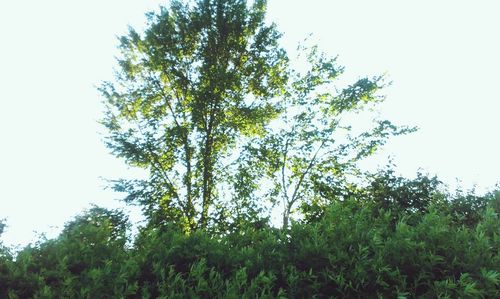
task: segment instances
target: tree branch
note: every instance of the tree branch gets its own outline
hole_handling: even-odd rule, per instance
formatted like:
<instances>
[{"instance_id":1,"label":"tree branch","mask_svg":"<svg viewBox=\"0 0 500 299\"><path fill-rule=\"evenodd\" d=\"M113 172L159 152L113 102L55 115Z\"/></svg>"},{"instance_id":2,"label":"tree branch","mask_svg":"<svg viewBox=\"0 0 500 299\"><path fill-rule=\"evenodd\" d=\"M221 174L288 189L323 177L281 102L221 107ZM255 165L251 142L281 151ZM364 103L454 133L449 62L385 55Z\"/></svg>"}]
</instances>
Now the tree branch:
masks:
<instances>
[{"instance_id":1,"label":"tree branch","mask_svg":"<svg viewBox=\"0 0 500 299\"><path fill-rule=\"evenodd\" d=\"M318 154L324 145L325 144L325 140L324 140L316 151L314 155L310 161L307 168L306 169L301 175L292 195L291 200L288 202L290 206L294 204L297 198L296 197L298 193L298 191L305 177L309 172L315 164L315 160L316 160Z\"/></svg>"},{"instance_id":2,"label":"tree branch","mask_svg":"<svg viewBox=\"0 0 500 299\"><path fill-rule=\"evenodd\" d=\"M284 194L284 198L287 203L289 202L289 199L286 184L285 171L287 159L288 149L289 143L289 139L287 139L286 142L285 146L284 153L283 163L281 168L282 180L282 186Z\"/></svg>"}]
</instances>

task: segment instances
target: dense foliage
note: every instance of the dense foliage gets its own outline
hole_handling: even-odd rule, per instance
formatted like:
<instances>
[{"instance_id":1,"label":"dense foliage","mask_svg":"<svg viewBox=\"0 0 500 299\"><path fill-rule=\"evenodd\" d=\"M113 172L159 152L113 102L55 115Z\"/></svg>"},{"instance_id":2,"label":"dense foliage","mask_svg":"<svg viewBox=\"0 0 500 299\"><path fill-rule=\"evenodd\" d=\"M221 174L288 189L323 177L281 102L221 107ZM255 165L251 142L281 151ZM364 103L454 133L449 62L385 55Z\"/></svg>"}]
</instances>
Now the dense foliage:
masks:
<instances>
[{"instance_id":1,"label":"dense foliage","mask_svg":"<svg viewBox=\"0 0 500 299\"><path fill-rule=\"evenodd\" d=\"M297 61L303 62L304 68L294 68L278 42L280 35L275 26L265 22L266 0L197 0L193 1L171 1L170 6L157 13L148 13L148 27L143 34L132 30L120 39L119 67L114 81L105 83L100 87L106 109L102 122L109 133L106 140L111 152L131 166L145 169L150 176L142 180L114 180L114 190L127 193L126 202L140 205L151 226L155 227L174 222L186 232L213 228L222 224L230 225L243 219L254 218L264 209L281 202L283 209L283 227L287 228L291 215L301 202L319 195L314 185L331 183L356 172L356 162L372 154L392 136L411 132L413 128L399 127L386 120L372 119L371 127L355 130L345 120L383 100L379 92L384 85L382 76L360 78L351 84L338 84L344 68L314 47L301 47Z\"/></svg>"},{"instance_id":2,"label":"dense foliage","mask_svg":"<svg viewBox=\"0 0 500 299\"><path fill-rule=\"evenodd\" d=\"M414 179L399 177L390 168L374 174L363 173L357 166L359 161L371 155L392 136L409 133L413 128L399 127L386 120L371 119L370 126L353 129L351 120L384 99L378 92L384 86L383 77L361 78L348 85L337 84L344 68L314 47L299 49L302 68L294 69L286 53L278 44L279 32L265 21L266 1L224 0L171 1L169 7L148 15L148 27L143 34L132 30L120 39L119 67L115 81L104 83L101 88L106 109L102 123L108 129L107 144L111 151L131 166L146 169L148 176L143 180L115 180L114 189L126 193L125 202L141 205L147 224L132 238L127 217L124 213L94 206L68 223L56 239L43 239L15 253L0 244L0 298L418 298L500 298L500 191L479 196L472 192L445 193L437 178L420 174ZM269 210L281 203L282 229L269 221ZM0 220L0 235L6 224Z\"/></svg>"},{"instance_id":3,"label":"dense foliage","mask_svg":"<svg viewBox=\"0 0 500 299\"><path fill-rule=\"evenodd\" d=\"M273 98L279 93L286 78L287 56L277 43L279 34L273 25L267 25L264 21L266 2L262 0L253 1L251 5L242 0L212 1L171 1L170 7L148 15L148 28L143 35L131 29L129 34L120 38L120 49L119 70L115 82L105 82L101 88L107 109L103 123L110 132L106 142L115 155L124 159L130 165L149 170L149 178L145 180L117 181L114 188L128 193L126 201L141 204L146 215L154 226L167 221L175 221L187 231L199 228L207 228L217 210L215 206L223 200L218 186L228 179L223 173L227 160L240 136L261 136L266 125L278 112L279 108Z\"/></svg>"},{"instance_id":4,"label":"dense foliage","mask_svg":"<svg viewBox=\"0 0 500 299\"><path fill-rule=\"evenodd\" d=\"M212 233L202 230L187 234L175 227L143 228L133 243L127 243L127 219L122 213L95 207L68 223L59 237L52 240L43 240L18 252L15 258L4 247L0 260L0 298L312 298L395 298L497 298L500 294L500 220L500 192L493 192L481 197L472 194L446 195L435 190L425 201L396 199L387 207L388 199L412 192L423 194L430 190L422 189L429 178L419 177L411 181L395 177L378 178L376 186L367 187L367 193L378 194L370 200L357 200L353 198L341 201L332 201L319 216L308 221L294 222L288 231L270 227L267 222L248 223L224 234ZM383 180L387 197L380 194ZM396 186L396 181L405 183Z\"/></svg>"}]
</instances>

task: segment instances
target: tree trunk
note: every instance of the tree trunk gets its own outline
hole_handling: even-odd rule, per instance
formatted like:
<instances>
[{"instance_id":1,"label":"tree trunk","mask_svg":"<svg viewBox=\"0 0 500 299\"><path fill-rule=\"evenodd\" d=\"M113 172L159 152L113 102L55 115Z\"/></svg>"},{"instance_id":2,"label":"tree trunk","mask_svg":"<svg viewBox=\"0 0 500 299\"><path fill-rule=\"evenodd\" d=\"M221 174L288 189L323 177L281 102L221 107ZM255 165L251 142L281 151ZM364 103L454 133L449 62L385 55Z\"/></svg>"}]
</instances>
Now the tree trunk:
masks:
<instances>
[{"instance_id":1,"label":"tree trunk","mask_svg":"<svg viewBox=\"0 0 500 299\"><path fill-rule=\"evenodd\" d=\"M287 204L286 203L283 213L283 223L282 230L287 230L289 225L289 220L291 208L291 205Z\"/></svg>"},{"instance_id":2,"label":"tree trunk","mask_svg":"<svg viewBox=\"0 0 500 299\"><path fill-rule=\"evenodd\" d=\"M211 203L212 198L213 172L212 158L213 140L213 136L208 132L205 142L205 147L203 159L203 179L202 204L202 212L200 222L200 227L205 229L208 225L208 213Z\"/></svg>"},{"instance_id":3,"label":"tree trunk","mask_svg":"<svg viewBox=\"0 0 500 299\"><path fill-rule=\"evenodd\" d=\"M186 205L185 216L187 217L190 229L195 229L195 210L192 198L192 179L191 150L189 146L188 139L186 136L184 142L185 155L186 169L186 173L184 178L184 182L186 186Z\"/></svg>"}]
</instances>

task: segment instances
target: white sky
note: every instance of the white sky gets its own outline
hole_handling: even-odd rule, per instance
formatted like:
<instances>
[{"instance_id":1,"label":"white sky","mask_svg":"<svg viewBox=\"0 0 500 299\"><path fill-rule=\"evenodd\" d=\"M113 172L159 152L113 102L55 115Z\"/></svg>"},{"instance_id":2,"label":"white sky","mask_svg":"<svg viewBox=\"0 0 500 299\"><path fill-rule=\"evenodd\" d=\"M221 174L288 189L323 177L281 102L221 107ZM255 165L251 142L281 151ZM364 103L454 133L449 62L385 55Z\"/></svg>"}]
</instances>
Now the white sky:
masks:
<instances>
[{"instance_id":1,"label":"white sky","mask_svg":"<svg viewBox=\"0 0 500 299\"><path fill-rule=\"evenodd\" d=\"M477 184L480 189L491 187L500 180L500 95L499 91L500 49L500 2L493 0L458 1L432 0L406 1L402 0L356 1L310 0L306 1L269 0L269 17L284 34L283 45L291 50L310 33L323 50L332 55L339 55L339 61L353 78L386 73L394 85L386 89L387 101L380 107L383 115L396 123L420 126L420 132L392 140L372 164L385 164L387 155L391 154L403 175L413 176L419 166L451 184L458 178L467 187ZM134 175L120 161L109 155L97 131L103 131L96 122L101 116L102 107L95 85L112 78L117 42L115 36L125 34L128 23L136 28L144 26L144 14L166 1L77 0L1 0L0 8L0 218L7 218L8 230L0 239L7 245L24 244L34 239L34 232L58 231L66 221L92 203L114 208L120 195L102 189L104 183L98 177L113 178Z\"/></svg>"}]
</instances>

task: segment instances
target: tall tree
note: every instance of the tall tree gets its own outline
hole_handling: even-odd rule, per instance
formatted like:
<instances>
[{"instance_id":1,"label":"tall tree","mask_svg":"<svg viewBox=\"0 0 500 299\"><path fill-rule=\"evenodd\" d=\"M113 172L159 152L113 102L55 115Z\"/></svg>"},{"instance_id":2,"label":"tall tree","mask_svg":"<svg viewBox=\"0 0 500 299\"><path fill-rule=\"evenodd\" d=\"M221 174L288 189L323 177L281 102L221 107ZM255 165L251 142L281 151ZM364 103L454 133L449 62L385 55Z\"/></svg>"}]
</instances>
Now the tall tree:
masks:
<instances>
[{"instance_id":1,"label":"tall tree","mask_svg":"<svg viewBox=\"0 0 500 299\"><path fill-rule=\"evenodd\" d=\"M267 123L278 114L278 106L271 100L281 91L286 79L287 57L277 42L279 35L274 26L265 24L266 0L256 0L249 6L245 0L212 0L178 1L173 0L168 8L162 8L158 14L149 13L147 29L143 35L130 28L128 35L121 37L119 67L115 82L105 82L100 89L105 98L107 108L103 123L110 132L106 143L115 155L125 159L129 165L145 168L150 172L147 180L117 180L115 190L129 192L126 201L141 204L152 223L159 223L172 220L182 224L186 230L207 227L214 204L217 200L218 182L224 182L225 177L220 175L224 160L229 156L239 136L263 135Z\"/></svg>"}]
</instances>

